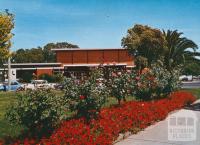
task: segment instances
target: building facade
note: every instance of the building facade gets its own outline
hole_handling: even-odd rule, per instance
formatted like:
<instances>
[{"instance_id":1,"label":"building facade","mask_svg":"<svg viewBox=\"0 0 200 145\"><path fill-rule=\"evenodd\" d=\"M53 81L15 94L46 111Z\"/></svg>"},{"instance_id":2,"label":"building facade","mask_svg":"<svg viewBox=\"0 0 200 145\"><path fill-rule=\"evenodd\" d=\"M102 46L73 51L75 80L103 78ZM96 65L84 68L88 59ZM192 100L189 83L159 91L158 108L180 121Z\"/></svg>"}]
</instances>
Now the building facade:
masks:
<instances>
[{"instance_id":1,"label":"building facade","mask_svg":"<svg viewBox=\"0 0 200 145\"><path fill-rule=\"evenodd\" d=\"M11 64L12 71L15 72L15 76L12 77L16 79L20 78L24 75L26 75L28 71L29 72L36 75L37 79L40 75L44 74L48 74L51 75L57 73L61 73L65 75L65 76L69 76L74 75L72 76L80 77L86 75L90 72L91 68L96 67L100 65L103 65L107 67L113 67L126 68L126 69L134 67L134 58L129 55L127 50L122 48L118 48L98 49L94 49L72 48L63 48L61 49L52 49L52 51L54 51L56 55L56 63L15 63ZM7 64L5 64L5 68L7 68ZM3 70L2 68L1 71Z\"/></svg>"},{"instance_id":2,"label":"building facade","mask_svg":"<svg viewBox=\"0 0 200 145\"><path fill-rule=\"evenodd\" d=\"M69 49L70 48L66 49L54 49L51 51L55 51L56 55L56 60L61 63L64 70L64 75L69 76L72 74L73 76L80 77L88 74L91 68L96 67L100 65L103 65L107 67L114 67L129 68L134 67L134 62L133 57L131 57L126 49L119 48L99 49L83 49L75 48Z\"/></svg>"}]
</instances>

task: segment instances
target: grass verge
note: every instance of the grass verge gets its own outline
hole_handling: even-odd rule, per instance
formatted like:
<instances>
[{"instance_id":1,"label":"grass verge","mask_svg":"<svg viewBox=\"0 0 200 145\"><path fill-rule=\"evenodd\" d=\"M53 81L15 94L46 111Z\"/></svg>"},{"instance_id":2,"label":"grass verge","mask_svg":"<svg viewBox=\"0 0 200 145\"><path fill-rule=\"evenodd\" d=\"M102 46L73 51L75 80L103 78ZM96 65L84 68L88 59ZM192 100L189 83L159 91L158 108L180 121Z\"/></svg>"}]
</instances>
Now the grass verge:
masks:
<instances>
[{"instance_id":1,"label":"grass verge","mask_svg":"<svg viewBox=\"0 0 200 145\"><path fill-rule=\"evenodd\" d=\"M196 88L194 89L184 89L185 91L189 91L190 92L198 98L196 99L200 99L200 88Z\"/></svg>"}]
</instances>

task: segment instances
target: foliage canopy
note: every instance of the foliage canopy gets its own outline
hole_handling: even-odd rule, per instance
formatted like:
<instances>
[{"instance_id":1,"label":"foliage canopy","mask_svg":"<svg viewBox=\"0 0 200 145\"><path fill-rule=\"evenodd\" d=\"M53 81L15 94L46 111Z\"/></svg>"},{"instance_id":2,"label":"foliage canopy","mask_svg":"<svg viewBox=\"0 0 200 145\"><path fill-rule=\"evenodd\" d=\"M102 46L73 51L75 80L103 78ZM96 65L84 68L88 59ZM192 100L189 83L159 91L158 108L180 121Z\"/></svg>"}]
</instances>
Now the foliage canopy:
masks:
<instances>
[{"instance_id":1,"label":"foliage canopy","mask_svg":"<svg viewBox=\"0 0 200 145\"><path fill-rule=\"evenodd\" d=\"M197 44L191 40L187 38L182 36L184 34L176 30L172 31L173 30L162 31L158 29L152 28L148 26L140 25L136 24L135 26L129 29L128 28L127 35L122 40L122 46L130 51L128 52L135 57L136 61L135 61L138 68L138 69L142 69L147 66L149 67L154 63L159 60L163 60L164 62L164 66L165 66L167 70L171 70L180 65L185 65L185 64L193 62L193 63L198 61L198 58L195 56L200 56L200 53L196 52L198 48Z\"/></svg>"},{"instance_id":2,"label":"foliage canopy","mask_svg":"<svg viewBox=\"0 0 200 145\"><path fill-rule=\"evenodd\" d=\"M15 52L13 54L12 58L12 62L17 63L35 63L52 62L56 62L56 58L55 53L50 49L63 48L78 48L78 46L67 42L59 42L57 43L50 43L46 44L43 48L41 47L34 48L28 49L19 49Z\"/></svg>"},{"instance_id":3,"label":"foliage canopy","mask_svg":"<svg viewBox=\"0 0 200 145\"><path fill-rule=\"evenodd\" d=\"M13 33L11 32L14 27L14 15L8 12L8 10L4 11L6 12L0 12L0 64L1 66L4 62L9 56L9 49L11 46L11 38L13 37Z\"/></svg>"}]
</instances>

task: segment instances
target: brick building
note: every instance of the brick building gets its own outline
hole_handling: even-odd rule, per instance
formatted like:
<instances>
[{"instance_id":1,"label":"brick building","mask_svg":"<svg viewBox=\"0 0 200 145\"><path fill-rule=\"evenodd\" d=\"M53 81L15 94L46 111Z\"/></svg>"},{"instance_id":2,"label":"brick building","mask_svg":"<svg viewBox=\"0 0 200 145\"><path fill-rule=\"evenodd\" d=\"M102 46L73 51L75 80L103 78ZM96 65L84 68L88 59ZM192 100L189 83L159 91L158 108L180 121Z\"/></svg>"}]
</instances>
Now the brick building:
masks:
<instances>
[{"instance_id":1,"label":"brick building","mask_svg":"<svg viewBox=\"0 0 200 145\"><path fill-rule=\"evenodd\" d=\"M54 52L55 50L56 56L56 60L62 64L61 66L64 68L65 75L69 75L69 73L74 75L77 76L84 75L89 72L90 68L98 66L101 64L106 66L121 67L134 67L134 62L132 57L130 56L129 55L126 49L119 48L99 49L80 49L82 48L71 49L67 48L69 49L53 49Z\"/></svg>"},{"instance_id":2,"label":"brick building","mask_svg":"<svg viewBox=\"0 0 200 145\"><path fill-rule=\"evenodd\" d=\"M12 64L11 67L16 73L16 78L18 78L26 72L29 71L32 73L36 74L37 77L42 74L48 74L50 75L54 73L61 72L65 75L67 76L72 75L79 77L84 75L88 73L92 67L95 67L101 65L99 64L104 65L107 67L111 67L128 68L134 67L134 59L129 55L127 50L122 48L118 48L98 49L92 49L72 48L64 48L60 49L53 49L53 50L56 54L56 63L22 63Z\"/></svg>"}]
</instances>

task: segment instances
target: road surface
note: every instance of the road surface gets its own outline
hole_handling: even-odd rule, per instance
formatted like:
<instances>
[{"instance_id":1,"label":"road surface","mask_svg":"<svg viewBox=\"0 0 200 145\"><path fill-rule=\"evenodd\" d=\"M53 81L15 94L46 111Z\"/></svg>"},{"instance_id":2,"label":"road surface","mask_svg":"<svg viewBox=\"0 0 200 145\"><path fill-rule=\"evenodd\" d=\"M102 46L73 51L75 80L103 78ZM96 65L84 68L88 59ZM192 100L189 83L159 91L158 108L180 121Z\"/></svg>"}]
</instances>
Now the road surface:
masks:
<instances>
[{"instance_id":1,"label":"road surface","mask_svg":"<svg viewBox=\"0 0 200 145\"><path fill-rule=\"evenodd\" d=\"M182 82L182 88L189 88L187 89L194 88L200 88L200 80L196 81L194 81Z\"/></svg>"}]
</instances>

